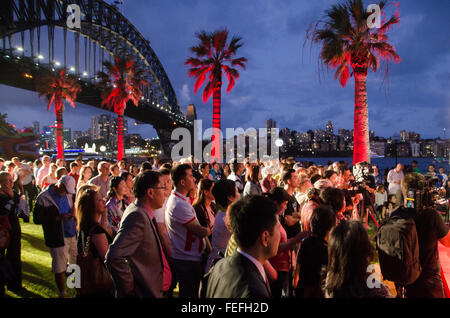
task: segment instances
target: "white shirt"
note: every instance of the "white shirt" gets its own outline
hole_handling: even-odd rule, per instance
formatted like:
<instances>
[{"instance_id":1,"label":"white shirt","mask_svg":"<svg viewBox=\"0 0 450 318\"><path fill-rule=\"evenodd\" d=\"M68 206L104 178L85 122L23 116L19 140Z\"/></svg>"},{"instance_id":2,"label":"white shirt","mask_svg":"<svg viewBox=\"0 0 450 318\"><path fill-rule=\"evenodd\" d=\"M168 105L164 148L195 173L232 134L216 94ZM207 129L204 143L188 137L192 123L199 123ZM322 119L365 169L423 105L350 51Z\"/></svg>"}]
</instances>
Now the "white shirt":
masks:
<instances>
[{"instance_id":1,"label":"white shirt","mask_svg":"<svg viewBox=\"0 0 450 318\"><path fill-rule=\"evenodd\" d=\"M228 177L227 179L235 182L239 192L242 192L244 188L244 186L240 177L238 177L233 171Z\"/></svg>"},{"instance_id":2,"label":"white shirt","mask_svg":"<svg viewBox=\"0 0 450 318\"><path fill-rule=\"evenodd\" d=\"M400 181L402 180L404 176L403 171L398 172L394 169L393 169L389 171L387 178L387 180L389 184L389 194L396 194L400 189L401 191L401 187L400 183L394 183L394 181Z\"/></svg>"},{"instance_id":3,"label":"white shirt","mask_svg":"<svg viewBox=\"0 0 450 318\"><path fill-rule=\"evenodd\" d=\"M160 223L165 224L165 213L168 200L168 198L166 198L162 207L154 210L154 216L157 223Z\"/></svg>"},{"instance_id":4,"label":"white shirt","mask_svg":"<svg viewBox=\"0 0 450 318\"><path fill-rule=\"evenodd\" d=\"M242 255L246 257L256 266L264 280L265 281L267 282L267 279L265 271L263 265L256 259L247 253L244 252L239 248L236 250Z\"/></svg>"},{"instance_id":5,"label":"white shirt","mask_svg":"<svg viewBox=\"0 0 450 318\"><path fill-rule=\"evenodd\" d=\"M172 253L174 259L193 261L197 262L201 261L201 257L206 245L204 240L196 236L187 229L186 225L197 219L195 211L190 202L190 199L175 191L174 190L167 201L165 218L168 235L173 248Z\"/></svg>"},{"instance_id":6,"label":"white shirt","mask_svg":"<svg viewBox=\"0 0 450 318\"><path fill-rule=\"evenodd\" d=\"M44 165L38 170L37 177L37 185L41 187L41 184L43 179L48 173L50 168Z\"/></svg>"},{"instance_id":7,"label":"white shirt","mask_svg":"<svg viewBox=\"0 0 450 318\"><path fill-rule=\"evenodd\" d=\"M384 205L385 202L387 202L387 195L386 191L382 193L378 192L375 192L375 204L377 207L380 206Z\"/></svg>"}]
</instances>

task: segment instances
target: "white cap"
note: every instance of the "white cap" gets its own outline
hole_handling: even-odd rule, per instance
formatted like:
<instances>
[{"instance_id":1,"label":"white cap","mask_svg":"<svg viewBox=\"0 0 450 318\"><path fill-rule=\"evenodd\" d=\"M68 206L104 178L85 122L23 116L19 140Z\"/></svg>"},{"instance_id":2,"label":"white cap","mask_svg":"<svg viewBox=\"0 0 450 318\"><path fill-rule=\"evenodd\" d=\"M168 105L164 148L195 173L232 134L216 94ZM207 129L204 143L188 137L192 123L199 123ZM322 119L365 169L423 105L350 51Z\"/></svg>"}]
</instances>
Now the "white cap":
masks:
<instances>
[{"instance_id":1,"label":"white cap","mask_svg":"<svg viewBox=\"0 0 450 318\"><path fill-rule=\"evenodd\" d=\"M69 194L74 194L76 193L75 188L76 184L75 179L71 176L65 175L61 177L56 185L63 184L66 190Z\"/></svg>"}]
</instances>

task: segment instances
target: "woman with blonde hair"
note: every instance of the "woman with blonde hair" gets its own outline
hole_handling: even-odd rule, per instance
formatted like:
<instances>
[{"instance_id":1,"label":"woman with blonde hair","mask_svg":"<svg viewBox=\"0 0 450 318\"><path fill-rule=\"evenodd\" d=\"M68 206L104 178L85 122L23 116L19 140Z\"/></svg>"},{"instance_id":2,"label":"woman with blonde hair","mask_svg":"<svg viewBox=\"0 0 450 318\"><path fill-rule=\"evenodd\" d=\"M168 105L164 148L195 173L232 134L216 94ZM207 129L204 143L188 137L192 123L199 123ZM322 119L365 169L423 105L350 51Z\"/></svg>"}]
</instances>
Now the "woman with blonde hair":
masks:
<instances>
[{"instance_id":1,"label":"woman with blonde hair","mask_svg":"<svg viewBox=\"0 0 450 318\"><path fill-rule=\"evenodd\" d=\"M105 257L109 247L113 240L112 230L109 225L107 219L107 210L105 201L98 191L90 186L82 186L85 188L80 188L76 204L77 225L78 235L78 251L79 255L83 254L86 248L88 241L89 243L89 250L94 257L98 257L100 260L100 265L105 267L104 263ZM85 297L99 297L104 298L113 297L113 284L110 290L98 291L82 295Z\"/></svg>"},{"instance_id":2,"label":"woman with blonde hair","mask_svg":"<svg viewBox=\"0 0 450 318\"><path fill-rule=\"evenodd\" d=\"M86 165L83 165L80 171L80 175L77 186L77 189L84 185L89 181L93 174L93 172L90 166Z\"/></svg>"}]
</instances>

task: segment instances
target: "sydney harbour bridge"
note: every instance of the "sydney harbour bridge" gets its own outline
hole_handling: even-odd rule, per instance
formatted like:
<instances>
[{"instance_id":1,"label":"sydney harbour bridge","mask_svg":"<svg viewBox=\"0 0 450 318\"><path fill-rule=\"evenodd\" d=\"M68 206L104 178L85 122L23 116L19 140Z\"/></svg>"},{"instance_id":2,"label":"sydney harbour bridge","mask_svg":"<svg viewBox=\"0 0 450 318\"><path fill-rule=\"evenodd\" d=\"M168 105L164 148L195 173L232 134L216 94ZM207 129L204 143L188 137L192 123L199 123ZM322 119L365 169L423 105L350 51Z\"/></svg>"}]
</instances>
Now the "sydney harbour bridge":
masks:
<instances>
[{"instance_id":1,"label":"sydney harbour bridge","mask_svg":"<svg viewBox=\"0 0 450 318\"><path fill-rule=\"evenodd\" d=\"M182 111L171 83L160 61L147 40L116 7L100 0L0 0L0 84L35 91L40 76L61 68L66 68L70 74L76 77L82 86L82 91L75 102L101 108L100 90L96 86L98 71L103 70L103 61L113 61L114 56L131 56L145 72L150 85L145 88L138 107L131 106L126 109L125 116L153 126L157 132L166 155L170 155L171 144L170 139L172 130L178 127L192 128L192 123L186 117ZM79 26L68 23L75 12L71 10L74 4L79 8Z\"/></svg>"}]
</instances>

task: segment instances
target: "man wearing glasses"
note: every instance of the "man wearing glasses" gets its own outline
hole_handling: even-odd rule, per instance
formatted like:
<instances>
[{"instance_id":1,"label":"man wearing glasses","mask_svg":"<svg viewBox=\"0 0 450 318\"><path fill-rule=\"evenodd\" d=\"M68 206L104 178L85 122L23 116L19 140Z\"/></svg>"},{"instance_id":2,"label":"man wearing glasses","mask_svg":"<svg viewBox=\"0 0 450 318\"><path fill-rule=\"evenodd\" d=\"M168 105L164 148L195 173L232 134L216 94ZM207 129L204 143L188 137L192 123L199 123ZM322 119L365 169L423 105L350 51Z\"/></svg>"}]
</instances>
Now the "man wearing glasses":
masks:
<instances>
[{"instance_id":1,"label":"man wearing glasses","mask_svg":"<svg viewBox=\"0 0 450 318\"><path fill-rule=\"evenodd\" d=\"M128 206L123 215L118 232L105 257L105 263L115 283L117 297L161 298L165 296L171 284L172 276L166 255L156 223L153 210L161 208L164 203L166 186L160 173L153 171L146 171L137 175L133 189L136 201Z\"/></svg>"}]
</instances>

